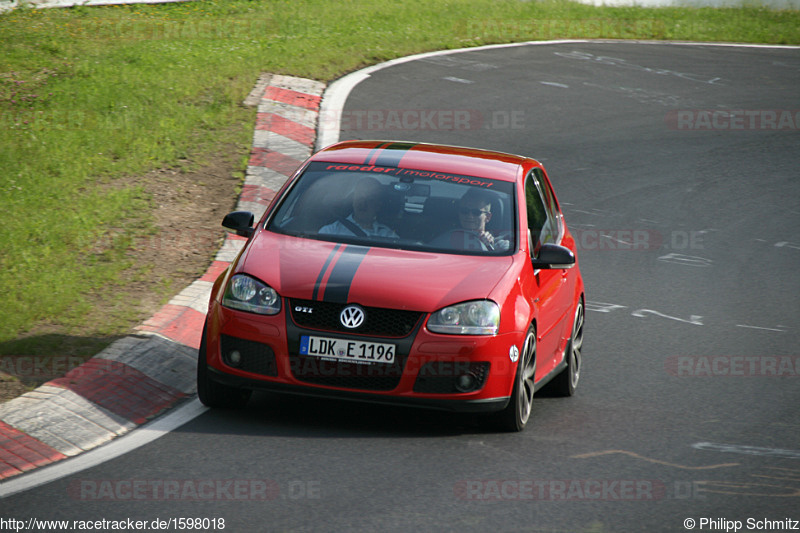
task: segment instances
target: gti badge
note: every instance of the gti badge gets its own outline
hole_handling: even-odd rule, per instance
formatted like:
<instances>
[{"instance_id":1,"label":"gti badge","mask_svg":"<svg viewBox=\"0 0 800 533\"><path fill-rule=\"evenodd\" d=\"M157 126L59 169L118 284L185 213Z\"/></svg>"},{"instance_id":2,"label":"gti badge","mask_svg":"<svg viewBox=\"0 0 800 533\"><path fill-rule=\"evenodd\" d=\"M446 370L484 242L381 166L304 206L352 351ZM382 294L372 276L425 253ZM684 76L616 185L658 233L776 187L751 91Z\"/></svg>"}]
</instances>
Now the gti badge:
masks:
<instances>
[{"instance_id":1,"label":"gti badge","mask_svg":"<svg viewBox=\"0 0 800 533\"><path fill-rule=\"evenodd\" d=\"M365 312L360 306L354 305L350 305L345 307L340 314L340 320L343 326L349 329L354 329L360 327L363 323L365 319Z\"/></svg>"}]
</instances>

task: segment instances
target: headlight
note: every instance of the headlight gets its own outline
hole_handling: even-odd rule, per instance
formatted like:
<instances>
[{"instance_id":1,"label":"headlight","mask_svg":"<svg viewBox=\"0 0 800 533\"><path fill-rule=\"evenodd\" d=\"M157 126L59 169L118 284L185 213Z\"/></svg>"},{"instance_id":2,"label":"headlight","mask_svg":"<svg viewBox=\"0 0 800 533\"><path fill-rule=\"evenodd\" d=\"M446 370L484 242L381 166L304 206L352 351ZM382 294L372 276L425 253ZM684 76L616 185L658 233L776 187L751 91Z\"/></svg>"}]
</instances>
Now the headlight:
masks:
<instances>
[{"instance_id":1,"label":"headlight","mask_svg":"<svg viewBox=\"0 0 800 533\"><path fill-rule=\"evenodd\" d=\"M226 288L222 303L226 307L249 312L267 315L273 315L278 313L281 307L279 295L274 289L249 276L238 274L231 278Z\"/></svg>"},{"instance_id":2,"label":"headlight","mask_svg":"<svg viewBox=\"0 0 800 533\"><path fill-rule=\"evenodd\" d=\"M433 314L428 321L428 329L437 333L471 335L493 335L497 333L499 326L500 310L495 302L485 300L467 302L446 307Z\"/></svg>"}]
</instances>

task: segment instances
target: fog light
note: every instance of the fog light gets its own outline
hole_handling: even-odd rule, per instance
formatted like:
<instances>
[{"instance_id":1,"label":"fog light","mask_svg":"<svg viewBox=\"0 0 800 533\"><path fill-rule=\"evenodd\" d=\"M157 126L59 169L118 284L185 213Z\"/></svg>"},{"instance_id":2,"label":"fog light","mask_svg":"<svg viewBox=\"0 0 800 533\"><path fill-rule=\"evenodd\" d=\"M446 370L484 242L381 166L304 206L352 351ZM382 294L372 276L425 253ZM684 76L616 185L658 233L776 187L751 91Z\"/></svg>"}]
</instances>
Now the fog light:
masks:
<instances>
[{"instance_id":1,"label":"fog light","mask_svg":"<svg viewBox=\"0 0 800 533\"><path fill-rule=\"evenodd\" d=\"M456 379L455 388L460 392L469 392L475 389L477 378L474 374L470 372L471 373L460 374Z\"/></svg>"},{"instance_id":2,"label":"fog light","mask_svg":"<svg viewBox=\"0 0 800 533\"><path fill-rule=\"evenodd\" d=\"M242 359L241 353L237 350L233 350L228 354L228 358L230 365L236 367L240 366Z\"/></svg>"}]
</instances>

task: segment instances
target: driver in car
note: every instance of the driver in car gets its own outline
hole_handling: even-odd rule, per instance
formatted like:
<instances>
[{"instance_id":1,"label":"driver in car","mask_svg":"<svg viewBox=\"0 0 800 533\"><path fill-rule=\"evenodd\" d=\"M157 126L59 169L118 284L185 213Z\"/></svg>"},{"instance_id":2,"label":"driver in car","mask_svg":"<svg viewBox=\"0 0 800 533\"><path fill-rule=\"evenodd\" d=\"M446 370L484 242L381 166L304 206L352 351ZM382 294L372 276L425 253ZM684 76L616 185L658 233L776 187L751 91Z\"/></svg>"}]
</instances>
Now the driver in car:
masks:
<instances>
[{"instance_id":1,"label":"driver in car","mask_svg":"<svg viewBox=\"0 0 800 533\"><path fill-rule=\"evenodd\" d=\"M355 188L352 205L352 213L345 218L341 218L319 229L319 234L349 235L362 237L371 236L391 238L398 238L397 234L389 227L377 221L377 216L383 206L380 183L375 179L368 176L359 181Z\"/></svg>"}]
</instances>

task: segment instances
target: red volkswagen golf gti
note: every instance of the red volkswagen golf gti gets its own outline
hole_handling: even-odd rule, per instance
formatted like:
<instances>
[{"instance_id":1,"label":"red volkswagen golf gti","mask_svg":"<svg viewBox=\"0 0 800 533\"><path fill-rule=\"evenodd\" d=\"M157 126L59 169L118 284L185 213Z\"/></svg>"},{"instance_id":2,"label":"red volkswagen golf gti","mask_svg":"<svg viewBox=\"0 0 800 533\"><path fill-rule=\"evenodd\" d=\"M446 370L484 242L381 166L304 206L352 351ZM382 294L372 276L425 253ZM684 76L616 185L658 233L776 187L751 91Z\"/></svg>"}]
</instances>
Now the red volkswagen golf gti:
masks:
<instances>
[{"instance_id":1,"label":"red volkswagen golf gti","mask_svg":"<svg viewBox=\"0 0 800 533\"><path fill-rule=\"evenodd\" d=\"M558 395L572 396L580 378L584 320L584 287L577 263L576 248L542 164L530 158L482 150L417 143L350 141L331 146L310 157L285 184L256 225L250 212L235 212L224 217L223 226L249 239L240 254L214 284L198 359L197 384L199 399L209 407L244 406L254 389L492 414L486 416L502 430L521 431L529 420L534 393L546 384Z\"/></svg>"}]
</instances>

